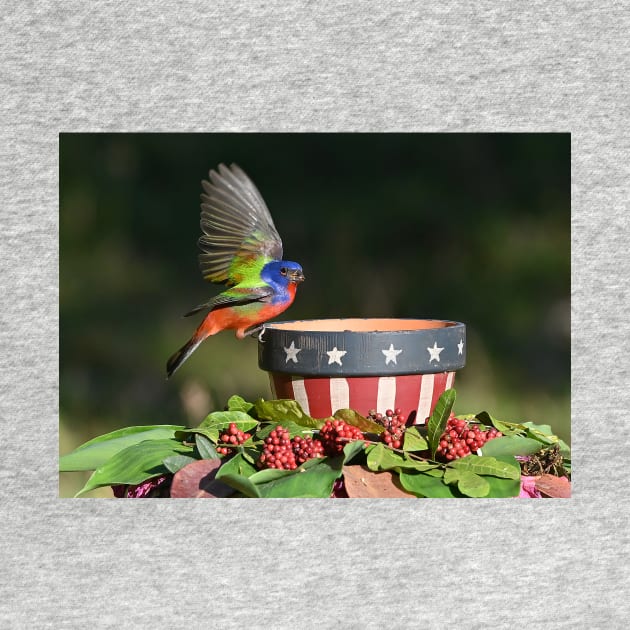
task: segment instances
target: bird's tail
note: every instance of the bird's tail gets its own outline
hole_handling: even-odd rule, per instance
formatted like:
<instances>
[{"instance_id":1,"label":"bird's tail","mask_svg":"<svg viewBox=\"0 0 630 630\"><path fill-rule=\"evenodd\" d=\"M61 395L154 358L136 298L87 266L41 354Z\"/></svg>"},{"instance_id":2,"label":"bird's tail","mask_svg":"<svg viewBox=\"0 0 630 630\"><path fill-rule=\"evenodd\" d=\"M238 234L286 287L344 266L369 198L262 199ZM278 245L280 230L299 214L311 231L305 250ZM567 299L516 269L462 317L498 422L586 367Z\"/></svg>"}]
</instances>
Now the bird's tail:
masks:
<instances>
[{"instance_id":1,"label":"bird's tail","mask_svg":"<svg viewBox=\"0 0 630 630\"><path fill-rule=\"evenodd\" d=\"M168 359L166 369L167 367L167 378L170 378L172 375L195 350L205 338L205 336L195 334L191 339Z\"/></svg>"}]
</instances>

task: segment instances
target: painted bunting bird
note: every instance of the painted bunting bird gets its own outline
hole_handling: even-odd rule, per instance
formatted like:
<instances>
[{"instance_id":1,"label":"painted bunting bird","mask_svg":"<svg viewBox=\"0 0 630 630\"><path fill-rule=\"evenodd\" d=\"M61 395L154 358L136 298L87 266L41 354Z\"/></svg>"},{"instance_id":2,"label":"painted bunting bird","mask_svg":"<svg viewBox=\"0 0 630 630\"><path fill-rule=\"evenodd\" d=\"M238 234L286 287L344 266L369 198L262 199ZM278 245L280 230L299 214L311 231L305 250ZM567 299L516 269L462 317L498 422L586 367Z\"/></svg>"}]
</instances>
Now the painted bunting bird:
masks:
<instances>
[{"instance_id":1,"label":"painted bunting bird","mask_svg":"<svg viewBox=\"0 0 630 630\"><path fill-rule=\"evenodd\" d=\"M200 250L199 261L203 277L210 282L226 284L229 288L207 302L196 307L184 316L189 316L204 310L209 311L188 342L167 360L168 379L207 337L227 329L235 329L237 338L241 339L260 330L261 324L286 310L294 300L298 283L304 280L303 270L298 263L282 260L283 246L269 211L259 191L242 169L233 163L229 168L220 163L217 172L211 169L208 181L202 181L203 193L201 197L201 236L198 241Z\"/></svg>"}]
</instances>

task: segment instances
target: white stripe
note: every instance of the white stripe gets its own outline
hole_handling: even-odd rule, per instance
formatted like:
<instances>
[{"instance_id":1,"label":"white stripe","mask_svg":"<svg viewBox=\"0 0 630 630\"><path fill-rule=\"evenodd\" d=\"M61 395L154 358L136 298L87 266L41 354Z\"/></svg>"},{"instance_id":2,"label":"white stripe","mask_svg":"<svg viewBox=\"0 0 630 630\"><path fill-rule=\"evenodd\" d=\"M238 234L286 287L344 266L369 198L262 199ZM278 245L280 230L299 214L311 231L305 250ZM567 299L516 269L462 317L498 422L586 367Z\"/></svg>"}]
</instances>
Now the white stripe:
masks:
<instances>
[{"instance_id":1,"label":"white stripe","mask_svg":"<svg viewBox=\"0 0 630 630\"><path fill-rule=\"evenodd\" d=\"M447 375L446 384L446 388L444 389L448 389L452 388L453 383L455 375L455 372L449 372Z\"/></svg>"},{"instance_id":2,"label":"white stripe","mask_svg":"<svg viewBox=\"0 0 630 630\"><path fill-rule=\"evenodd\" d=\"M424 424L426 417L430 415L432 396L433 398L434 378L434 374L424 374L421 378L421 386L416 419L416 424Z\"/></svg>"},{"instance_id":3,"label":"white stripe","mask_svg":"<svg viewBox=\"0 0 630 630\"><path fill-rule=\"evenodd\" d=\"M303 410L307 415L310 415L310 411L309 406L307 393L305 387L303 378L292 378L292 386L295 400L299 403Z\"/></svg>"},{"instance_id":4,"label":"white stripe","mask_svg":"<svg viewBox=\"0 0 630 630\"><path fill-rule=\"evenodd\" d=\"M349 408L349 386L347 380L344 378L330 378L330 387L331 409L333 414L340 409L345 409Z\"/></svg>"},{"instance_id":5,"label":"white stripe","mask_svg":"<svg viewBox=\"0 0 630 630\"><path fill-rule=\"evenodd\" d=\"M396 377L381 377L378 382L377 403L377 412L382 413L389 409L393 410L395 408L396 388Z\"/></svg>"}]
</instances>

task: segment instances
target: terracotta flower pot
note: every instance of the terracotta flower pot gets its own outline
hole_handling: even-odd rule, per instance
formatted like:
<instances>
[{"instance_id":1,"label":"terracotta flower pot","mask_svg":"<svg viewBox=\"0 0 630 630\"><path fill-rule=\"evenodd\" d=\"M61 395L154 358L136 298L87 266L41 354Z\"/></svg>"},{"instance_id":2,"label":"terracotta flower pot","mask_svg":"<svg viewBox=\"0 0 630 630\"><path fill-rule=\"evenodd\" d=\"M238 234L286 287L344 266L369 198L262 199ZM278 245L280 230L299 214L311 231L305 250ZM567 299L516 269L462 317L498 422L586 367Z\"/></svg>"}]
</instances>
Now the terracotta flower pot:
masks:
<instances>
[{"instance_id":1,"label":"terracotta flower pot","mask_svg":"<svg viewBox=\"0 0 630 630\"><path fill-rule=\"evenodd\" d=\"M453 385L456 370L464 367L466 355L466 329L463 323L440 320L416 319L320 319L270 323L266 325L259 342L259 366L270 373L272 396L279 399L295 399L309 415L319 418L328 417L341 408L352 408L365 415L372 409L382 412L400 407L410 423L423 424L431 413L440 395Z\"/></svg>"}]
</instances>

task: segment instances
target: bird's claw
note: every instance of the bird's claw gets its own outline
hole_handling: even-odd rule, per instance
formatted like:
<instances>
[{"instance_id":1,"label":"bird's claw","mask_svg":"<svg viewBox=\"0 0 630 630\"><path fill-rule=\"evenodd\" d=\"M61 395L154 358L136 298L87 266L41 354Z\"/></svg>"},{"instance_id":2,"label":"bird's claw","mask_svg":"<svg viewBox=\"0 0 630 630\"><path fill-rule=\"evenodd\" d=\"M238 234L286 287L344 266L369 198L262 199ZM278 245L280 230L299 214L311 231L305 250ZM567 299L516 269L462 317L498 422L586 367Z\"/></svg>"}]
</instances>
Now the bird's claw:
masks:
<instances>
[{"instance_id":1,"label":"bird's claw","mask_svg":"<svg viewBox=\"0 0 630 630\"><path fill-rule=\"evenodd\" d=\"M252 337L257 337L259 342L261 343L265 343L263 339L262 338L265 332L265 328L264 325L260 325L250 329L246 332L246 334Z\"/></svg>"}]
</instances>

